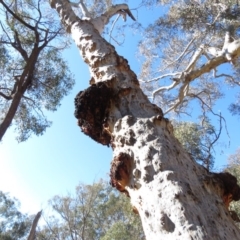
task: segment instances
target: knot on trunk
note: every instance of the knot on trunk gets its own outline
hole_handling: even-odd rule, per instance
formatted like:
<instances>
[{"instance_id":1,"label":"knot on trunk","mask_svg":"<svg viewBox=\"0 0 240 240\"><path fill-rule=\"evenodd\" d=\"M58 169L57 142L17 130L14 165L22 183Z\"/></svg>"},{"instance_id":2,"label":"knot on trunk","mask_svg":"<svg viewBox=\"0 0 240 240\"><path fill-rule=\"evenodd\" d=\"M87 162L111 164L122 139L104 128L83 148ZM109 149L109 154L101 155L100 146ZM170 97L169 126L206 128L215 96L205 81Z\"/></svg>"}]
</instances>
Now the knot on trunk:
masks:
<instances>
[{"instance_id":1,"label":"knot on trunk","mask_svg":"<svg viewBox=\"0 0 240 240\"><path fill-rule=\"evenodd\" d=\"M107 87L105 83L101 82L100 83L94 84L85 90L79 92L75 98L75 110L74 115L78 120L78 124L83 132L94 140L104 145L109 145L111 138L111 134L104 130L104 123L106 123L108 118L109 110L111 102L111 99L113 95L111 89Z\"/></svg>"},{"instance_id":2,"label":"knot on trunk","mask_svg":"<svg viewBox=\"0 0 240 240\"><path fill-rule=\"evenodd\" d=\"M223 172L221 173L214 173L213 177L214 175L215 180L217 180L219 188L220 188L220 194L226 207L228 208L231 201L236 201L240 200L240 188L238 184L237 185L237 181L236 177L231 174L227 172Z\"/></svg>"},{"instance_id":3,"label":"knot on trunk","mask_svg":"<svg viewBox=\"0 0 240 240\"><path fill-rule=\"evenodd\" d=\"M129 184L131 171L132 169L132 159L130 155L126 153L121 152L118 156L115 156L111 163L110 176L110 184L121 192L125 192L128 196L128 191L124 188Z\"/></svg>"}]
</instances>

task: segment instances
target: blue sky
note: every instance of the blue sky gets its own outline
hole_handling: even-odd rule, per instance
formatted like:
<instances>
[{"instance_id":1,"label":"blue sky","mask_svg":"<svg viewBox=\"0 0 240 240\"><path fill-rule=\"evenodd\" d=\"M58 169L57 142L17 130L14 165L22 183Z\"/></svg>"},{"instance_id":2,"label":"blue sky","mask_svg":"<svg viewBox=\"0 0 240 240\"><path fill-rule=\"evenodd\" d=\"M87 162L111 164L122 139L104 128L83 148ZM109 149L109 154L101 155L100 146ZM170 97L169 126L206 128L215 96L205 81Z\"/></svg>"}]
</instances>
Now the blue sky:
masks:
<instances>
[{"instance_id":1,"label":"blue sky","mask_svg":"<svg viewBox=\"0 0 240 240\"><path fill-rule=\"evenodd\" d=\"M63 195L69 192L73 192L76 186L79 182L92 183L100 178L108 179L108 175L112 153L111 149L96 143L82 133L76 123L74 116L74 97L79 91L88 87L89 75L88 67L83 62L76 47L74 46L64 52L64 58L69 62L70 68L75 76L76 84L70 95L65 98L57 112L49 114L49 118L53 123L43 136L39 137L33 136L26 142L18 144L16 141L13 129L8 130L0 146L0 190L7 192L19 199L22 205L22 210L33 214L46 207L48 199L55 195ZM229 134L231 138L231 143L230 147L225 148L221 145L216 147L216 167L217 169L226 164L226 159L228 155L234 152L239 145L239 125L237 117L231 117L227 109L228 105L224 99L217 104L215 108L220 111L227 117ZM135 57L137 40L138 36L128 35L123 46L117 47L117 51L122 55L127 58L132 69L138 74L140 63ZM149 20L154 16L151 9L148 13L140 11L138 15L140 21L147 16ZM230 142L225 131L221 138L221 142ZM232 98L232 93L226 89L226 98Z\"/></svg>"}]
</instances>

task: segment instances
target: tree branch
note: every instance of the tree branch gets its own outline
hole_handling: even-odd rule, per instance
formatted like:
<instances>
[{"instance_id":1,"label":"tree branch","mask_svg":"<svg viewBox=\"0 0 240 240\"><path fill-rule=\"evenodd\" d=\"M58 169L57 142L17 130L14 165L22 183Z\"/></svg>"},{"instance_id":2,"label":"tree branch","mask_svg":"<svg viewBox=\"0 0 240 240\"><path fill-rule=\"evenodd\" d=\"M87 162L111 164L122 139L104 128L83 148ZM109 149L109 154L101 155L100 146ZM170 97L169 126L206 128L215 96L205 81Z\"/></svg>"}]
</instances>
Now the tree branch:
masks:
<instances>
[{"instance_id":1,"label":"tree branch","mask_svg":"<svg viewBox=\"0 0 240 240\"><path fill-rule=\"evenodd\" d=\"M196 38L197 37L193 37L189 43L187 45L183 51L179 56L177 59L172 62L168 64L167 63L167 67L166 65L163 70L160 71L163 71L167 68L173 64L177 62L185 55L189 48L192 44Z\"/></svg>"},{"instance_id":2,"label":"tree branch","mask_svg":"<svg viewBox=\"0 0 240 240\"><path fill-rule=\"evenodd\" d=\"M102 15L91 20L91 22L94 26L99 32L100 34L103 32L105 25L107 25L109 22L110 18L117 14L127 14L132 20L136 21L136 20L132 14L127 4L119 4L111 6L105 13L102 14Z\"/></svg>"},{"instance_id":3,"label":"tree branch","mask_svg":"<svg viewBox=\"0 0 240 240\"><path fill-rule=\"evenodd\" d=\"M155 90L152 94L153 99L154 99L156 94L162 91L167 90L168 91L172 89L179 84L179 81L174 81L171 85L167 86L164 86Z\"/></svg>"},{"instance_id":4,"label":"tree branch","mask_svg":"<svg viewBox=\"0 0 240 240\"><path fill-rule=\"evenodd\" d=\"M8 96L1 92L0 91L0 96L1 96L7 100L12 100L12 96Z\"/></svg>"},{"instance_id":5,"label":"tree branch","mask_svg":"<svg viewBox=\"0 0 240 240\"><path fill-rule=\"evenodd\" d=\"M18 36L18 32L14 30L14 34L15 42L11 44L21 55L26 62L27 62L28 58L28 54L27 53L22 47L21 42Z\"/></svg>"},{"instance_id":6,"label":"tree branch","mask_svg":"<svg viewBox=\"0 0 240 240\"><path fill-rule=\"evenodd\" d=\"M28 28L32 30L34 30L34 27L27 23L16 14L5 4L3 0L0 0L0 2L4 7L7 11L8 12L17 20L21 23Z\"/></svg>"},{"instance_id":7,"label":"tree branch","mask_svg":"<svg viewBox=\"0 0 240 240\"><path fill-rule=\"evenodd\" d=\"M105 13L101 14L101 16L94 18L92 18L87 8L83 2L83 0L80 0L79 3L74 3L70 2L70 5L74 7L80 7L81 10L83 15L83 20L89 20L99 32L100 34L103 32L105 25L109 23L110 18L117 14L119 14L123 16L124 20L126 20L126 15L127 15L135 21L137 21L136 20L129 9L127 4L119 4L111 6Z\"/></svg>"},{"instance_id":8,"label":"tree branch","mask_svg":"<svg viewBox=\"0 0 240 240\"><path fill-rule=\"evenodd\" d=\"M175 73L171 73L165 74L155 78L151 79L147 81L139 80L141 82L147 83L159 80L167 77L172 76L181 75L179 77L180 79L183 73L181 72L177 72Z\"/></svg>"},{"instance_id":9,"label":"tree branch","mask_svg":"<svg viewBox=\"0 0 240 240\"><path fill-rule=\"evenodd\" d=\"M184 97L186 97L188 93L189 89L189 84L191 83L187 82L184 82L184 83L180 88L178 96L175 104L173 104L173 106L168 109L164 114L164 115L168 113L173 110L174 110L184 101Z\"/></svg>"},{"instance_id":10,"label":"tree branch","mask_svg":"<svg viewBox=\"0 0 240 240\"><path fill-rule=\"evenodd\" d=\"M204 50L204 46L205 47L202 43L193 56L189 64L185 70L185 72L189 72L190 70L194 70L194 68L198 59L199 59Z\"/></svg>"}]
</instances>

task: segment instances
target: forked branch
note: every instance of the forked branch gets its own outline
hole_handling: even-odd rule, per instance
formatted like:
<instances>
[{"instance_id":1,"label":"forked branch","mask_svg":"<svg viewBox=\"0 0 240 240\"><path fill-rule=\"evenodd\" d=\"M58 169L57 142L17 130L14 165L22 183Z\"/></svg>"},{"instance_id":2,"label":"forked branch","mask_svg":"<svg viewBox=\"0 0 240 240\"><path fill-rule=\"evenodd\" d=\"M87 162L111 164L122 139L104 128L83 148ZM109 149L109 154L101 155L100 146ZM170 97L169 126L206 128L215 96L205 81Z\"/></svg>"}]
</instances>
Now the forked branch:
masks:
<instances>
[{"instance_id":1,"label":"forked branch","mask_svg":"<svg viewBox=\"0 0 240 240\"><path fill-rule=\"evenodd\" d=\"M80 7L81 10L83 15L83 20L89 20L94 26L98 31L101 34L103 32L105 25L107 25L109 22L110 18L117 14L122 15L123 19L126 20L126 15L128 15L132 20L136 21L127 4L119 4L111 6L106 12L95 18L92 18L90 13L84 3L83 0L79 0L81 1L78 3L74 3L70 2L71 6L76 7Z\"/></svg>"}]
</instances>

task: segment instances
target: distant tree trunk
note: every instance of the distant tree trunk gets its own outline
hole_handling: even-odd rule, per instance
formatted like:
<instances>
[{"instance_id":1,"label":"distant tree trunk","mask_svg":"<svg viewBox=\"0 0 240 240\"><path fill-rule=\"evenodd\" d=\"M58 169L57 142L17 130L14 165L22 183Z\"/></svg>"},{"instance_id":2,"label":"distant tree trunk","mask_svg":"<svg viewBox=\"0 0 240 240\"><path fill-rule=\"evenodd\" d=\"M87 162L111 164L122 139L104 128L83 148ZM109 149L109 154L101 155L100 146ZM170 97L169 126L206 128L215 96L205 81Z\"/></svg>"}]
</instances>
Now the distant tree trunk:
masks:
<instances>
[{"instance_id":1,"label":"distant tree trunk","mask_svg":"<svg viewBox=\"0 0 240 240\"><path fill-rule=\"evenodd\" d=\"M42 211L41 211L39 212L38 212L33 221L31 228L30 233L27 239L28 240L34 240L36 236L36 231L37 225L42 213Z\"/></svg>"},{"instance_id":2,"label":"distant tree trunk","mask_svg":"<svg viewBox=\"0 0 240 240\"><path fill-rule=\"evenodd\" d=\"M10 126L15 115L19 105L22 97L22 93L18 92L17 92L13 98L11 104L11 105L5 117L0 125L0 141L1 141L7 130Z\"/></svg>"},{"instance_id":3,"label":"distant tree trunk","mask_svg":"<svg viewBox=\"0 0 240 240\"><path fill-rule=\"evenodd\" d=\"M76 96L75 103L76 108L75 115L78 119L78 123L83 132L104 145L111 145L114 152L114 156L111 166L111 181L112 185L129 196L135 211L139 213L147 239L151 240L156 239L209 239L213 240L228 239L239 239L240 233L230 216L227 208L230 200L239 200L239 188L236 184L235 178L227 174L216 174L210 173L203 167L197 164L183 149L173 135L172 125L163 115L161 109L150 103L140 88L136 75L129 67L127 60L117 54L113 46L104 40L89 21L82 20L75 16L68 1L60 0L51 0L51 6L57 10L67 30L72 36L85 62L89 65L91 73L90 87Z\"/></svg>"},{"instance_id":4,"label":"distant tree trunk","mask_svg":"<svg viewBox=\"0 0 240 240\"><path fill-rule=\"evenodd\" d=\"M11 103L6 115L2 122L0 124L0 141L1 141L7 130L10 126L18 109L18 108L23 97L25 92L31 83L32 79L33 72L35 68L35 67L41 48L38 48L38 44L35 44L35 46L32 51L30 56L27 61L26 65L18 83L17 84L16 91L11 101Z\"/></svg>"}]
</instances>

